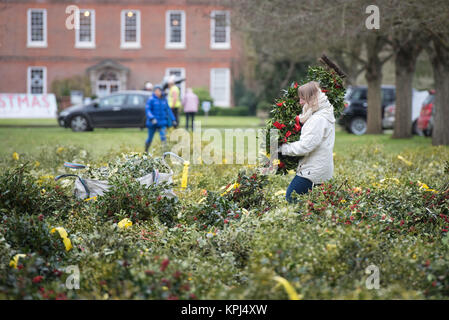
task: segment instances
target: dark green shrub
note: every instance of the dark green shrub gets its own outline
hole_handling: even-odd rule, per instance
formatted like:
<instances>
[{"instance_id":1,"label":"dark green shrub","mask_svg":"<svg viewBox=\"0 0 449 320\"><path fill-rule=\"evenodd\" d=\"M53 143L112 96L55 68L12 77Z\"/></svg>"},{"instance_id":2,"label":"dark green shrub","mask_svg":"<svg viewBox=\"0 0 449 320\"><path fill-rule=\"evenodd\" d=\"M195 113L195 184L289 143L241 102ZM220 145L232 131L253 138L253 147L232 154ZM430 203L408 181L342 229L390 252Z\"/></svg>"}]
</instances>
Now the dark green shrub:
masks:
<instances>
[{"instance_id":1,"label":"dark green shrub","mask_svg":"<svg viewBox=\"0 0 449 320\"><path fill-rule=\"evenodd\" d=\"M0 210L7 213L14 210L23 214L37 214L41 213L45 215L64 215L70 210L74 200L62 191L60 186L55 183L52 176L39 179L34 178L29 172L29 164L27 163L5 171L0 174Z\"/></svg>"},{"instance_id":2,"label":"dark green shrub","mask_svg":"<svg viewBox=\"0 0 449 320\"><path fill-rule=\"evenodd\" d=\"M239 186L235 188L226 193L226 197L230 200L238 204L239 207L244 208L248 210L255 209L269 209L269 204L266 198L266 193L263 189L268 183L266 175L262 175L255 172L248 172L244 170L241 170L238 175L236 182ZM230 186L229 184L227 188Z\"/></svg>"},{"instance_id":3,"label":"dark green shrub","mask_svg":"<svg viewBox=\"0 0 449 320\"><path fill-rule=\"evenodd\" d=\"M48 225L42 216L34 216L22 215L19 213L15 212L7 216L3 216L2 220L1 231L6 241L14 251L22 253L37 253L38 255L47 259L53 257L58 257L63 256L66 251L63 241L57 232L51 233L51 226Z\"/></svg>"},{"instance_id":4,"label":"dark green shrub","mask_svg":"<svg viewBox=\"0 0 449 320\"><path fill-rule=\"evenodd\" d=\"M209 191L205 199L199 204L193 205L189 207L187 219L189 223L198 223L201 229L206 229L212 227L222 227L226 224L231 223L232 221L240 219L242 215L242 210L233 202L226 197L224 197L218 193Z\"/></svg>"},{"instance_id":5,"label":"dark green shrub","mask_svg":"<svg viewBox=\"0 0 449 320\"><path fill-rule=\"evenodd\" d=\"M178 199L164 196L165 190L171 187L168 183L163 183L158 185L152 184L148 186L141 185L139 182L131 178L118 179L113 181L110 189L103 196L98 196L96 201L92 204L97 210L98 214L105 219L120 219L127 217L136 222L154 219L158 219L162 223L168 226L173 226L180 208Z\"/></svg>"}]
</instances>

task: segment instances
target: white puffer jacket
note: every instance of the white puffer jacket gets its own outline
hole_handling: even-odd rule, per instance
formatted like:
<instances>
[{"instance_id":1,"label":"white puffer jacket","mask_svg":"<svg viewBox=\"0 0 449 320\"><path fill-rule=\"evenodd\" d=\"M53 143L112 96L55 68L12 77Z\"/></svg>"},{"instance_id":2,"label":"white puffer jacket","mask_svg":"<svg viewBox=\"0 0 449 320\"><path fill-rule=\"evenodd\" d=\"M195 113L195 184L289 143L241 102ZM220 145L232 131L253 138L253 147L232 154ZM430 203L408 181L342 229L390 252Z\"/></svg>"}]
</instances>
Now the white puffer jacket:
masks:
<instances>
[{"instance_id":1,"label":"white puffer jacket","mask_svg":"<svg viewBox=\"0 0 449 320\"><path fill-rule=\"evenodd\" d=\"M310 117L305 123L302 128L300 140L296 142L285 144L280 147L280 151L283 155L294 156L305 156L299 162L296 174L310 180L315 184L320 184L332 178L334 169L333 160L333 151L335 139L335 119L332 105L329 102L326 95L320 91L318 98L319 109L314 113Z\"/></svg>"}]
</instances>

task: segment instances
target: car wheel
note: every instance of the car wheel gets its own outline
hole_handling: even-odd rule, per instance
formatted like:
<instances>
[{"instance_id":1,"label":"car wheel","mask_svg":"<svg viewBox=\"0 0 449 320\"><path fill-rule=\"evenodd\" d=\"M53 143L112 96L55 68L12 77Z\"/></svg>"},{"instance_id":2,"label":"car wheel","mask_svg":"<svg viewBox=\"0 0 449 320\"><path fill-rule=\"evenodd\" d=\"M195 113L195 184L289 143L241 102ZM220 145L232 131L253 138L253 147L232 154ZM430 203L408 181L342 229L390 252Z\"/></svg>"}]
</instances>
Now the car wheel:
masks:
<instances>
[{"instance_id":1,"label":"car wheel","mask_svg":"<svg viewBox=\"0 0 449 320\"><path fill-rule=\"evenodd\" d=\"M90 128L87 120L84 116L78 115L72 118L70 122L70 127L71 127L73 131L77 132L88 131Z\"/></svg>"},{"instance_id":2,"label":"car wheel","mask_svg":"<svg viewBox=\"0 0 449 320\"><path fill-rule=\"evenodd\" d=\"M351 132L352 133L358 135L364 135L367 129L367 124L365 119L361 117L357 117L353 119L352 119L350 123L349 128Z\"/></svg>"}]
</instances>

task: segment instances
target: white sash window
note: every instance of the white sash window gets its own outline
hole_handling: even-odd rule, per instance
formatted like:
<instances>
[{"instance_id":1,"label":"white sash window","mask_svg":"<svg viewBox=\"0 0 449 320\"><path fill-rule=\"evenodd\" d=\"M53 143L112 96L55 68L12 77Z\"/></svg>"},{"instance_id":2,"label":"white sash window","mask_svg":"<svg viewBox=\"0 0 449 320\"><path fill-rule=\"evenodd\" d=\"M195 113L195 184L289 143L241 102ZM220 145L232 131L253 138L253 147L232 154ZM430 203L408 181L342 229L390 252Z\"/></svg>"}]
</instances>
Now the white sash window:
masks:
<instances>
[{"instance_id":1,"label":"white sash window","mask_svg":"<svg viewBox=\"0 0 449 320\"><path fill-rule=\"evenodd\" d=\"M185 19L186 21L185 15L185 11L175 11L171 10L166 12L166 49L184 49L186 46L185 42L186 26Z\"/></svg>"},{"instance_id":2,"label":"white sash window","mask_svg":"<svg viewBox=\"0 0 449 320\"><path fill-rule=\"evenodd\" d=\"M27 27L27 47L47 47L47 13L45 9L29 9L27 15L28 24Z\"/></svg>"},{"instance_id":3,"label":"white sash window","mask_svg":"<svg viewBox=\"0 0 449 320\"><path fill-rule=\"evenodd\" d=\"M27 92L31 94L46 94L46 68L44 67L30 67L28 68L27 77Z\"/></svg>"},{"instance_id":4,"label":"white sash window","mask_svg":"<svg viewBox=\"0 0 449 320\"><path fill-rule=\"evenodd\" d=\"M211 49L231 49L230 30L230 15L229 11L212 11L211 18Z\"/></svg>"},{"instance_id":5,"label":"white sash window","mask_svg":"<svg viewBox=\"0 0 449 320\"><path fill-rule=\"evenodd\" d=\"M79 20L79 29L76 29L75 36L76 34L75 47L78 48L95 48L95 10L87 9L80 9Z\"/></svg>"},{"instance_id":6,"label":"white sash window","mask_svg":"<svg viewBox=\"0 0 449 320\"><path fill-rule=\"evenodd\" d=\"M121 13L121 48L125 48L137 49L141 47L141 41L140 30L141 26L140 19L140 11L136 10L123 10Z\"/></svg>"}]
</instances>

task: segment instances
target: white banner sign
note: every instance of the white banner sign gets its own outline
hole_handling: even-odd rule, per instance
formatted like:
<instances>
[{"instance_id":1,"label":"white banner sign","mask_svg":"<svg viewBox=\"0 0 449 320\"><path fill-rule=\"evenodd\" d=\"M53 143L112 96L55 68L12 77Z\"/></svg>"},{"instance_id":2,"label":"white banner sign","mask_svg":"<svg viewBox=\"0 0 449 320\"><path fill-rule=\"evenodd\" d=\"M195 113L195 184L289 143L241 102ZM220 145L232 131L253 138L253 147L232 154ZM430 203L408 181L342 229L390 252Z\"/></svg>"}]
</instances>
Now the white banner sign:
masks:
<instances>
[{"instance_id":1,"label":"white banner sign","mask_svg":"<svg viewBox=\"0 0 449 320\"><path fill-rule=\"evenodd\" d=\"M24 94L4 93L0 93L0 118L56 118L57 108L56 98L54 94Z\"/></svg>"}]
</instances>

